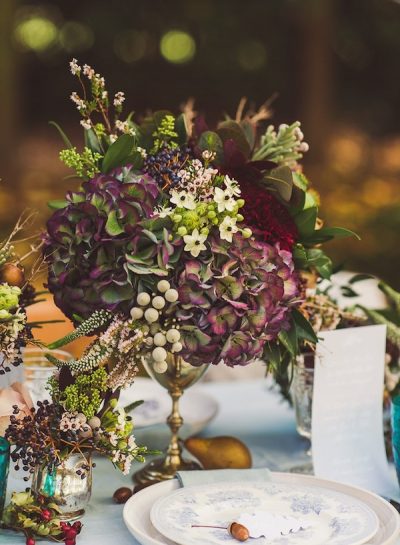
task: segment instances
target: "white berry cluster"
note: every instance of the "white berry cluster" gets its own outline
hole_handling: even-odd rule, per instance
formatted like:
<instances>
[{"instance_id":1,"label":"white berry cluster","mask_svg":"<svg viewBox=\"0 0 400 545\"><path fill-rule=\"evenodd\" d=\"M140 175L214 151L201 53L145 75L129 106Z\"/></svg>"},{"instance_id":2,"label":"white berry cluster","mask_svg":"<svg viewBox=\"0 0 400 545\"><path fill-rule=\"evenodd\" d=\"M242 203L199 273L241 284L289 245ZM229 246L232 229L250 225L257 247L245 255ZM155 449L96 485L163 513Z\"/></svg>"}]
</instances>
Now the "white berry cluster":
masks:
<instances>
[{"instance_id":1,"label":"white berry cluster","mask_svg":"<svg viewBox=\"0 0 400 545\"><path fill-rule=\"evenodd\" d=\"M178 291L172 288L167 280L160 280L157 285L158 294L154 293L151 295L146 292L140 292L137 297L137 305L131 309L131 317L135 320L139 320L144 319L147 323L149 330L145 341L148 347L151 348L151 356L154 361L153 369L158 373L165 373L168 367L167 362L168 352L173 353L178 353L182 350L181 335L175 318L171 319L165 316L165 312L170 304L175 303L178 299Z\"/></svg>"}]
</instances>

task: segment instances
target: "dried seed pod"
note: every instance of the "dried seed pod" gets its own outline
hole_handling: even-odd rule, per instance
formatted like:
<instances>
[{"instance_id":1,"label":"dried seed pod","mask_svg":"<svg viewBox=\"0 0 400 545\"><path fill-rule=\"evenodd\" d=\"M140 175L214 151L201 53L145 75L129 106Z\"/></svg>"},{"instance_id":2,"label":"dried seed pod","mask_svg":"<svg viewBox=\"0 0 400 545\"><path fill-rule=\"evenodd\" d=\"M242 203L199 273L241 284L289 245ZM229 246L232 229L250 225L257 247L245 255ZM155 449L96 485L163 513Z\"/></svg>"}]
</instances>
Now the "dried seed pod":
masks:
<instances>
[{"instance_id":1,"label":"dried seed pod","mask_svg":"<svg viewBox=\"0 0 400 545\"><path fill-rule=\"evenodd\" d=\"M250 535L248 529L244 526L238 523L234 522L230 524L228 528L228 532L237 540L243 542L249 539Z\"/></svg>"}]
</instances>

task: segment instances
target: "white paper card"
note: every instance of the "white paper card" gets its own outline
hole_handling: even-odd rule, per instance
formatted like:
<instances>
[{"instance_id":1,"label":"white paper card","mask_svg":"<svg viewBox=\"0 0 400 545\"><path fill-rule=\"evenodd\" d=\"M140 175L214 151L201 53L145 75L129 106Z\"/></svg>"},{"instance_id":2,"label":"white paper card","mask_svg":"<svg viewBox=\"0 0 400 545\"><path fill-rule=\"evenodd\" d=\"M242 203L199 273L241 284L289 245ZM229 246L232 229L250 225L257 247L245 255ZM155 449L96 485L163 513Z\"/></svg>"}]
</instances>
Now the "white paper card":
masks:
<instances>
[{"instance_id":1,"label":"white paper card","mask_svg":"<svg viewBox=\"0 0 400 545\"><path fill-rule=\"evenodd\" d=\"M314 471L316 476L359 486L392 497L397 495L399 487L390 474L385 452L383 433L383 391L386 336L386 326L378 325L323 332L319 336L322 340L318 343L315 368L312 419L312 447Z\"/></svg>"}]
</instances>

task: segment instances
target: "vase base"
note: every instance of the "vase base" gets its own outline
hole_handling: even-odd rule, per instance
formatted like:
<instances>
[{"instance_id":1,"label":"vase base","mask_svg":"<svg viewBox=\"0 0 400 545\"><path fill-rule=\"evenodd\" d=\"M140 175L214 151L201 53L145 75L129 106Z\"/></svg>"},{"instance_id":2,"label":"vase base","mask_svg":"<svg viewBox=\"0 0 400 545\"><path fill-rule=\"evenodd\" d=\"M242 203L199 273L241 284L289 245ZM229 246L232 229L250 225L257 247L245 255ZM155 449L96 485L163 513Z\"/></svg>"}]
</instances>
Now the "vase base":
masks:
<instances>
[{"instance_id":1,"label":"vase base","mask_svg":"<svg viewBox=\"0 0 400 545\"><path fill-rule=\"evenodd\" d=\"M69 522L77 520L83 517L84 513L85 513L85 509L80 509L80 510L69 513L60 513L57 518L63 521L67 521Z\"/></svg>"},{"instance_id":2,"label":"vase base","mask_svg":"<svg viewBox=\"0 0 400 545\"><path fill-rule=\"evenodd\" d=\"M133 477L134 482L141 488L153 484L175 478L177 472L181 471L202 470L201 466L196 462L192 460L187 460L181 459L179 465L168 464L166 458L161 458L152 461L143 468L135 473Z\"/></svg>"}]
</instances>

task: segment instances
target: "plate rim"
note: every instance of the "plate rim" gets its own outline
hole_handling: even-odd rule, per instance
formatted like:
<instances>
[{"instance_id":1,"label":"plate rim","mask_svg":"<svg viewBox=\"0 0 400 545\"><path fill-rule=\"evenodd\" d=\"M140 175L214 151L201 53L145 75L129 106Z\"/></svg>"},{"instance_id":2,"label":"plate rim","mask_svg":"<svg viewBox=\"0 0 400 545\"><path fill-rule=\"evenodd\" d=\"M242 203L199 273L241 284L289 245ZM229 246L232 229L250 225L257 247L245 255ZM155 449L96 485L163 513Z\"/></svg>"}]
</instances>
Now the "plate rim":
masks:
<instances>
[{"instance_id":1,"label":"plate rim","mask_svg":"<svg viewBox=\"0 0 400 545\"><path fill-rule=\"evenodd\" d=\"M136 504L143 497L147 495L152 488L151 493L152 495L156 489L160 491L158 495L166 495L175 490L174 486L178 486L178 480L169 480L153 485L138 492L131 497L124 506L123 513L123 519L127 528L139 543L150 545L173 545L171 542L162 536L160 536L161 540L157 537L151 535L139 527L133 526L128 517L129 513L132 507L136 512ZM393 545L400 534L400 518L399 514L391 504L375 493L360 487L332 480L320 478L310 475L301 475L302 479L307 481L311 480L329 484L335 487L345 487L348 491L355 490L363 495L369 496L371 501L378 502L386 513L391 514L394 527L389 535L384 535L382 540L376 545ZM296 478L296 474L281 472L271 472L272 480L283 478L284 482ZM148 515L150 518L150 509ZM381 523L382 519L378 517Z\"/></svg>"},{"instance_id":2,"label":"plate rim","mask_svg":"<svg viewBox=\"0 0 400 545\"><path fill-rule=\"evenodd\" d=\"M158 498L150 510L150 521L154 528L165 538L179 545L188 545L179 539L179 530L176 528L171 530L168 536L166 532L165 525L160 524L157 517L160 505L173 498L191 490L206 491L208 487L216 489L222 485L231 486L239 486L248 487L256 483L251 481L245 481L238 479L239 480L195 485L185 488L183 487L176 489L169 494L165 496ZM373 527L367 534L348 544L349 545L363 545L372 539L378 532L380 525L380 520L375 511L368 505L360 499L339 490L325 489L328 494L331 492L333 496L338 495L353 501L365 510L365 516L369 518ZM322 493L324 489L321 485L314 484L304 485L297 485L303 488L306 493L308 491L312 493L312 488L317 489ZM289 487L296 487L288 483L278 483L281 485ZM276 484L273 480L265 481L266 485L270 484L272 485Z\"/></svg>"}]
</instances>

